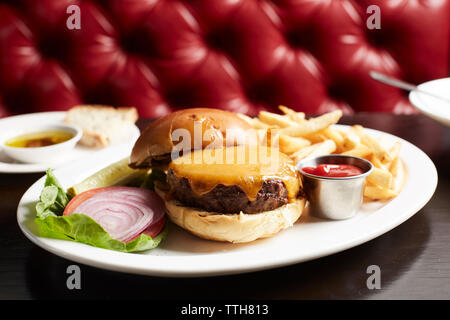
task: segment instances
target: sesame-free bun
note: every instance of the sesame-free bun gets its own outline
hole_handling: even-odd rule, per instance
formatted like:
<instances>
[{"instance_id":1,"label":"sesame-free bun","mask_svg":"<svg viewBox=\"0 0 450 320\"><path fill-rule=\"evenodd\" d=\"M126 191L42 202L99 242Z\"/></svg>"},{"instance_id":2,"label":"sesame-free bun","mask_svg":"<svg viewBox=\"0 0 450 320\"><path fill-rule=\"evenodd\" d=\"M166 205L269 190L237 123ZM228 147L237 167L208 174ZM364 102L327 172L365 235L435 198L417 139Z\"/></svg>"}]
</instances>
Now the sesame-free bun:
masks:
<instances>
[{"instance_id":1,"label":"sesame-free bun","mask_svg":"<svg viewBox=\"0 0 450 320\"><path fill-rule=\"evenodd\" d=\"M165 200L165 202L167 213L172 222L184 229L201 238L223 242L242 243L253 241L257 239L270 237L291 226L298 220L302 213L305 205L305 198L298 198L276 209L259 213L246 214L241 212L234 214L224 214L202 211L196 208L185 206L177 200ZM156 188L157 193L164 199L166 194Z\"/></svg>"},{"instance_id":2,"label":"sesame-free bun","mask_svg":"<svg viewBox=\"0 0 450 320\"><path fill-rule=\"evenodd\" d=\"M218 109L206 108L192 108L182 110L172 113L153 122L144 130L134 145L130 158L130 166L134 168L140 168L151 167L157 165L166 164L171 161L171 153L176 145L183 142L182 139L179 141L173 141L172 136L175 130L180 129L184 129L191 135L191 150L195 149L204 148L212 143L212 141L218 142L223 145L241 144L231 139L227 139L226 134L226 130L233 130L233 136L244 137L243 131L253 129L246 121L242 119L235 113ZM198 129L201 128L200 144L194 145L194 128Z\"/></svg>"}]
</instances>

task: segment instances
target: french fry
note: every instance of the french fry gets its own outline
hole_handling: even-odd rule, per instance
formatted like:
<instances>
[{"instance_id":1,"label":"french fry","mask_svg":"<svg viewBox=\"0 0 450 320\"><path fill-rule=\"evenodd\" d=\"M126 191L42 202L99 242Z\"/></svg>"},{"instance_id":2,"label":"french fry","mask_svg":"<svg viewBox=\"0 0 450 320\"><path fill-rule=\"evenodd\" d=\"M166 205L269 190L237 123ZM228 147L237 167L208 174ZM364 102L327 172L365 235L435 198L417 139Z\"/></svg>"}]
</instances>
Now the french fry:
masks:
<instances>
[{"instance_id":1,"label":"french fry","mask_svg":"<svg viewBox=\"0 0 450 320\"><path fill-rule=\"evenodd\" d=\"M361 140L359 136L355 131L350 129L346 134L343 145L344 150L349 150L353 149L359 145L361 144Z\"/></svg>"},{"instance_id":2,"label":"french fry","mask_svg":"<svg viewBox=\"0 0 450 320\"><path fill-rule=\"evenodd\" d=\"M237 113L237 116L245 121L251 126L256 129L255 124L254 126L254 121L252 120L255 120L251 117L241 113Z\"/></svg>"},{"instance_id":3,"label":"french fry","mask_svg":"<svg viewBox=\"0 0 450 320\"><path fill-rule=\"evenodd\" d=\"M399 157L398 157L393 160L390 173L392 177L392 180L388 188L384 187L380 185L376 186L373 180L368 178L368 184L365 188L364 194L365 196L374 200L383 200L392 198L396 196L400 193L403 188L406 176L406 172L403 164Z\"/></svg>"},{"instance_id":4,"label":"french fry","mask_svg":"<svg viewBox=\"0 0 450 320\"><path fill-rule=\"evenodd\" d=\"M368 159L374 166L374 167L387 171L389 171L389 166L381 162L381 160L377 158L373 153Z\"/></svg>"},{"instance_id":5,"label":"french fry","mask_svg":"<svg viewBox=\"0 0 450 320\"><path fill-rule=\"evenodd\" d=\"M406 172L403 164L401 160L397 157L392 163L391 168L391 172L393 177L392 188L393 192L400 193L403 187L405 180L406 176Z\"/></svg>"},{"instance_id":6,"label":"french fry","mask_svg":"<svg viewBox=\"0 0 450 320\"><path fill-rule=\"evenodd\" d=\"M392 160L386 148L374 137L364 132L363 127L359 125L356 125L352 127L359 136L361 140L361 143L372 150L372 151L376 156L378 158L383 162L384 161L390 161Z\"/></svg>"},{"instance_id":7,"label":"french fry","mask_svg":"<svg viewBox=\"0 0 450 320\"><path fill-rule=\"evenodd\" d=\"M336 152L342 152L344 149L344 138L339 131L330 127L327 128L323 130L323 135L328 139L330 139L334 141L336 145Z\"/></svg>"},{"instance_id":8,"label":"french fry","mask_svg":"<svg viewBox=\"0 0 450 320\"><path fill-rule=\"evenodd\" d=\"M388 153L390 157L390 159L394 160L398 158L401 148L401 142L397 141L398 142L395 142L393 146L388 150ZM383 162L387 162L387 159L383 159L386 161Z\"/></svg>"},{"instance_id":9,"label":"french fry","mask_svg":"<svg viewBox=\"0 0 450 320\"><path fill-rule=\"evenodd\" d=\"M296 122L293 121L289 118L283 115L278 114L265 111L261 111L258 115L258 119L262 122L269 125L275 125L283 128L284 127L288 127L296 125Z\"/></svg>"},{"instance_id":10,"label":"french fry","mask_svg":"<svg viewBox=\"0 0 450 320\"><path fill-rule=\"evenodd\" d=\"M339 121L342 115L340 110L324 114L315 118L305 119L305 113L295 111L285 106L280 105L279 109L283 114L261 111L256 119L242 114L237 114L255 129L259 144L278 147L280 151L288 155L297 163L305 158L335 153L360 157L369 160L374 166L373 170L367 178L367 182L364 191L365 198L371 200L388 200L398 195L403 188L406 175L405 167L399 157L402 142L396 142L392 145L387 138L371 136L361 125L354 125L347 130L343 130L331 126Z\"/></svg>"},{"instance_id":11,"label":"french fry","mask_svg":"<svg viewBox=\"0 0 450 320\"><path fill-rule=\"evenodd\" d=\"M361 143L361 139L359 134L357 130L353 127L350 127L349 130L346 131L346 135L345 140L355 143L353 147Z\"/></svg>"},{"instance_id":12,"label":"french fry","mask_svg":"<svg viewBox=\"0 0 450 320\"><path fill-rule=\"evenodd\" d=\"M279 134L279 148L281 152L288 154L288 155L296 152L303 148L308 146L312 144L309 140L299 137L292 137L285 135L281 134L280 136Z\"/></svg>"},{"instance_id":13,"label":"french fry","mask_svg":"<svg viewBox=\"0 0 450 320\"><path fill-rule=\"evenodd\" d=\"M319 143L303 148L291 155L291 157L296 163L308 157L324 155L330 154L334 152L336 148L336 145L333 140L327 140L320 143Z\"/></svg>"},{"instance_id":14,"label":"french fry","mask_svg":"<svg viewBox=\"0 0 450 320\"><path fill-rule=\"evenodd\" d=\"M358 145L353 148L353 149L346 151L340 154L346 155L364 158L369 156L372 154L372 150L362 144L358 144Z\"/></svg>"},{"instance_id":15,"label":"french fry","mask_svg":"<svg viewBox=\"0 0 450 320\"><path fill-rule=\"evenodd\" d=\"M253 118L242 113L237 113L237 116L244 120L249 124L252 125L253 123Z\"/></svg>"},{"instance_id":16,"label":"french fry","mask_svg":"<svg viewBox=\"0 0 450 320\"><path fill-rule=\"evenodd\" d=\"M327 128L306 136L304 137L314 144L315 143L321 142L327 140L333 140L336 144L338 149L343 147L344 139L344 137L335 129L330 128L332 127L327 127Z\"/></svg>"},{"instance_id":17,"label":"french fry","mask_svg":"<svg viewBox=\"0 0 450 320\"><path fill-rule=\"evenodd\" d=\"M242 119L244 120L255 129L265 129L276 128L279 126L274 125L270 125L261 121L257 118L253 118L248 116L247 115L238 113L237 115Z\"/></svg>"},{"instance_id":18,"label":"french fry","mask_svg":"<svg viewBox=\"0 0 450 320\"><path fill-rule=\"evenodd\" d=\"M323 130L320 131L303 137L303 138L308 140L313 144L319 143L325 141L325 140L329 140L328 138L323 131Z\"/></svg>"},{"instance_id":19,"label":"french fry","mask_svg":"<svg viewBox=\"0 0 450 320\"><path fill-rule=\"evenodd\" d=\"M301 112L297 112L285 106L280 105L279 107L280 111L281 111L292 120L299 123L303 122L305 119L305 113Z\"/></svg>"},{"instance_id":20,"label":"french fry","mask_svg":"<svg viewBox=\"0 0 450 320\"><path fill-rule=\"evenodd\" d=\"M283 128L280 132L284 134L296 137L304 137L312 134L328 127L333 124L337 123L342 116L342 111L337 109L336 111L330 112L315 118L306 120L302 123L298 123L295 125Z\"/></svg>"},{"instance_id":21,"label":"french fry","mask_svg":"<svg viewBox=\"0 0 450 320\"><path fill-rule=\"evenodd\" d=\"M380 187L389 189L392 186L393 178L392 174L389 171L374 167L370 175L368 175L367 180L369 182Z\"/></svg>"},{"instance_id":22,"label":"french fry","mask_svg":"<svg viewBox=\"0 0 450 320\"><path fill-rule=\"evenodd\" d=\"M386 200L394 197L398 195L397 193L390 189L386 188L382 188L378 186L372 185L367 185L364 190L364 196L373 200Z\"/></svg>"}]
</instances>

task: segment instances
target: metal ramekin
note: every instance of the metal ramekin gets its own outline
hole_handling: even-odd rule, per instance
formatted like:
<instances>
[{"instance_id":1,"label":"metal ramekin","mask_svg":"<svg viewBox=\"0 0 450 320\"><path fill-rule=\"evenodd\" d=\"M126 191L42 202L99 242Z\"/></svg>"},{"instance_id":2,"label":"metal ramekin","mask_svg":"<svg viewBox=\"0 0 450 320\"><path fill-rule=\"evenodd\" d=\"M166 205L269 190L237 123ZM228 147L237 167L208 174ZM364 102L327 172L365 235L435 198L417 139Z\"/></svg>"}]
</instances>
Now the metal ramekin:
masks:
<instances>
[{"instance_id":1,"label":"metal ramekin","mask_svg":"<svg viewBox=\"0 0 450 320\"><path fill-rule=\"evenodd\" d=\"M309 203L309 213L317 217L334 220L341 220L353 217L359 210L363 201L363 196L366 179L373 169L371 162L361 158L343 155L327 155L315 157L307 158L298 163L297 167L301 174L303 184L303 188ZM310 174L302 171L302 167L315 167L321 164L346 164L356 166L362 170L364 174L348 177L323 177Z\"/></svg>"}]
</instances>

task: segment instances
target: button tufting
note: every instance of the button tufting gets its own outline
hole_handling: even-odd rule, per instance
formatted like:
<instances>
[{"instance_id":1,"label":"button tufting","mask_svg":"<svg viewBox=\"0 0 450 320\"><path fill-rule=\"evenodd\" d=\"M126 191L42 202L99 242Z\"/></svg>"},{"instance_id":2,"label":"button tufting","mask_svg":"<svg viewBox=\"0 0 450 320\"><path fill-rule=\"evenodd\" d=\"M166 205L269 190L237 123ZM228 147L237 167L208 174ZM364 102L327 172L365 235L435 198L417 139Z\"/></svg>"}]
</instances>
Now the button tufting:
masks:
<instances>
[{"instance_id":1,"label":"button tufting","mask_svg":"<svg viewBox=\"0 0 450 320\"><path fill-rule=\"evenodd\" d=\"M301 30L302 31L296 30L292 30L286 33L285 37L287 42L292 48L297 49L299 48L307 51L316 52L317 48L317 41L321 38L317 38L320 36L314 31L316 30L312 27L308 27Z\"/></svg>"},{"instance_id":2,"label":"button tufting","mask_svg":"<svg viewBox=\"0 0 450 320\"><path fill-rule=\"evenodd\" d=\"M311 114L340 108L346 112L361 111L380 111L406 113L415 111L401 91L373 81L367 74L372 70L393 74L415 83L448 76L450 16L450 0L432 2L367 0L358 1L254 0L155 1L117 0L103 1L18 0L0 2L0 117L16 113L66 109L78 103L98 103L136 106L141 116L156 117L184 107L214 107L253 114L262 108L275 112L280 103ZM81 30L67 30L65 20L70 16L66 11L68 4L79 4L81 13ZM365 23L368 17L366 10L369 5L378 5L381 9L381 30L368 30Z\"/></svg>"},{"instance_id":3,"label":"button tufting","mask_svg":"<svg viewBox=\"0 0 450 320\"><path fill-rule=\"evenodd\" d=\"M126 53L134 55L140 55L146 57L153 57L157 52L155 48L154 41L151 37L152 36L143 30L136 30L126 35L121 36L118 40L119 46Z\"/></svg>"},{"instance_id":4,"label":"button tufting","mask_svg":"<svg viewBox=\"0 0 450 320\"><path fill-rule=\"evenodd\" d=\"M49 59L49 58L57 60L64 61L67 57L67 56L70 51L70 43L68 43L67 38L62 35L54 34L50 34L38 40L37 46L37 50L38 50L42 57Z\"/></svg>"}]
</instances>

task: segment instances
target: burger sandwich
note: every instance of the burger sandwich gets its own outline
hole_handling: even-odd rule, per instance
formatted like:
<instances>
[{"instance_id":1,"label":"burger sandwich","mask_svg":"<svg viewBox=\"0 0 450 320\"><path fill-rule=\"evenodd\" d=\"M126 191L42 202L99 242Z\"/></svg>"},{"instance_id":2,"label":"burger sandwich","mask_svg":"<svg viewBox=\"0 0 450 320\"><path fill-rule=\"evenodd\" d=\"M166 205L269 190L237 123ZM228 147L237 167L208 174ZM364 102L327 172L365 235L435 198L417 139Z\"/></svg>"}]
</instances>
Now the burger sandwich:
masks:
<instances>
[{"instance_id":1,"label":"burger sandwich","mask_svg":"<svg viewBox=\"0 0 450 320\"><path fill-rule=\"evenodd\" d=\"M273 236L282 230L292 226L301 216L305 204L299 174L292 159L272 146L262 143L254 129L244 120L234 113L216 109L202 108L193 108L175 112L152 123L144 130L136 142L130 157L130 166L134 168L151 168L153 176L159 177L154 184L155 190L164 200L168 215L172 222L195 235L205 239L237 243L248 242L261 238Z\"/></svg>"}]
</instances>

